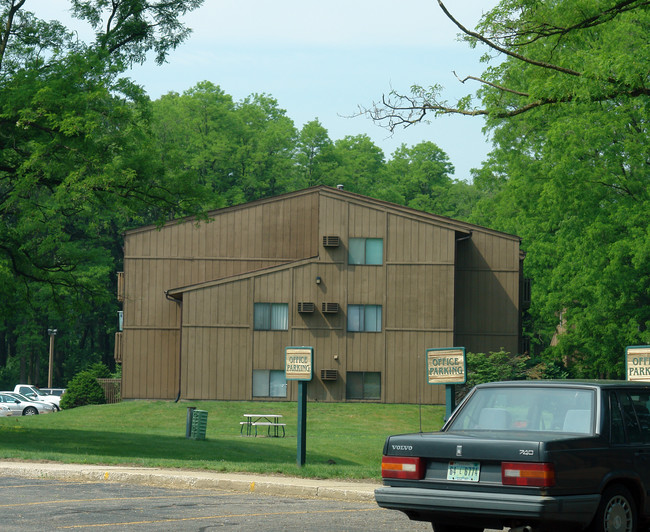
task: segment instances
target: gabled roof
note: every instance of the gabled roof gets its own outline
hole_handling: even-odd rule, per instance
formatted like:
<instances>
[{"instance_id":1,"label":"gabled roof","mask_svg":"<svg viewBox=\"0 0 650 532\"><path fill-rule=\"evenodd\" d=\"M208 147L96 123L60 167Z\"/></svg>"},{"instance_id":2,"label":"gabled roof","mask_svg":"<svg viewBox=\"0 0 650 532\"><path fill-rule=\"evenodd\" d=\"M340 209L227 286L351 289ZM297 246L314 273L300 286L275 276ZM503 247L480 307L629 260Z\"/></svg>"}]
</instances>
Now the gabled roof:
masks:
<instances>
[{"instance_id":1,"label":"gabled roof","mask_svg":"<svg viewBox=\"0 0 650 532\"><path fill-rule=\"evenodd\" d=\"M166 291L165 295L170 298L181 301L184 293L207 288L221 284L242 280L259 276L265 274L269 274L309 264L317 261L319 257L311 257L306 259L302 259L264 268L253 270L200 283L171 289Z\"/></svg>"},{"instance_id":2,"label":"gabled roof","mask_svg":"<svg viewBox=\"0 0 650 532\"><path fill-rule=\"evenodd\" d=\"M322 194L330 197L341 198L360 204L374 206L383 210L422 220L427 220L431 222L451 229L463 234L470 235L472 231L477 231L502 236L509 239L521 240L518 236L457 220L444 216L429 213L401 205L324 185L319 185L309 188L255 201L210 211L205 216L209 219L220 214L248 208L259 205L281 201L288 198L314 194ZM200 217L194 216L170 221L162 225L163 227L176 225L180 223L195 223L203 221ZM159 229L161 226L153 225L148 225L125 231L125 236L131 234Z\"/></svg>"}]
</instances>

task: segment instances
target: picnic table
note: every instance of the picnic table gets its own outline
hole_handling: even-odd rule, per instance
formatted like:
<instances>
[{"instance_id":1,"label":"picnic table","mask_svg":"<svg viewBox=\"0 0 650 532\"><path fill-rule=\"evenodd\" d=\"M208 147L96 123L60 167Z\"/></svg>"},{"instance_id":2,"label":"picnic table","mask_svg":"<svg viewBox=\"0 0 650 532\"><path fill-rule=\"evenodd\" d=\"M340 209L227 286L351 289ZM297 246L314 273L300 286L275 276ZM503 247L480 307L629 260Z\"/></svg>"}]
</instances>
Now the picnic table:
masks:
<instances>
[{"instance_id":1,"label":"picnic table","mask_svg":"<svg viewBox=\"0 0 650 532\"><path fill-rule=\"evenodd\" d=\"M285 428L286 424L279 421L283 416L279 414L243 414L245 421L240 421L240 432L242 436L245 428L246 432L246 436L253 436L257 437L258 433L258 427L267 427L267 435L270 437L280 437L279 430L282 429L282 437L285 437Z\"/></svg>"}]
</instances>

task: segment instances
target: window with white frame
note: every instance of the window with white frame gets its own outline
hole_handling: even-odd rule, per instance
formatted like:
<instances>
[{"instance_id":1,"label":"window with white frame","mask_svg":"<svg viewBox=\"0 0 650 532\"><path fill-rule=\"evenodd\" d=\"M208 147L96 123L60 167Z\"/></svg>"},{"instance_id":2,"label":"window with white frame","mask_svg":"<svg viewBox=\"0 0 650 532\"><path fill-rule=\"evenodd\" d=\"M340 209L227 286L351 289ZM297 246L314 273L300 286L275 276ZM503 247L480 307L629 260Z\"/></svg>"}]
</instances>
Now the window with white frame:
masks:
<instances>
[{"instance_id":1,"label":"window with white frame","mask_svg":"<svg viewBox=\"0 0 650 532\"><path fill-rule=\"evenodd\" d=\"M254 330L288 330L288 304L282 303L254 303Z\"/></svg>"},{"instance_id":2,"label":"window with white frame","mask_svg":"<svg viewBox=\"0 0 650 532\"><path fill-rule=\"evenodd\" d=\"M346 379L346 399L371 400L381 400L381 372L347 372Z\"/></svg>"},{"instance_id":3,"label":"window with white frame","mask_svg":"<svg viewBox=\"0 0 650 532\"><path fill-rule=\"evenodd\" d=\"M287 383L284 370L253 370L253 397L287 397Z\"/></svg>"},{"instance_id":4,"label":"window with white frame","mask_svg":"<svg viewBox=\"0 0 650 532\"><path fill-rule=\"evenodd\" d=\"M382 305L348 305L348 319L347 330L350 332L381 332L382 328Z\"/></svg>"},{"instance_id":5,"label":"window with white frame","mask_svg":"<svg viewBox=\"0 0 650 532\"><path fill-rule=\"evenodd\" d=\"M383 264L383 239L379 238L350 238L348 245L349 249L348 264L355 265L379 265Z\"/></svg>"}]
</instances>

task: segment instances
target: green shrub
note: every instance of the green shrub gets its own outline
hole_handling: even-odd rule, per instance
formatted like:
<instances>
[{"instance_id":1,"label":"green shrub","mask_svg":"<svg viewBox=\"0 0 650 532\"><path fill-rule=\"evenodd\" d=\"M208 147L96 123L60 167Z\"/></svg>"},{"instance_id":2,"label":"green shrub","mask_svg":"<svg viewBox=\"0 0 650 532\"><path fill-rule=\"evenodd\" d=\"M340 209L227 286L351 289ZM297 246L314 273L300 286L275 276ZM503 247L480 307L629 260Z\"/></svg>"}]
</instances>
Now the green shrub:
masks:
<instances>
[{"instance_id":1,"label":"green shrub","mask_svg":"<svg viewBox=\"0 0 650 532\"><path fill-rule=\"evenodd\" d=\"M457 402L465 396L475 385L488 382L519 380L554 379L565 379L570 376L563 365L557 362L545 362L535 361L526 355L512 355L502 349L496 352L482 353L466 353L467 369L467 379L465 384L456 386L455 390Z\"/></svg>"},{"instance_id":2,"label":"green shrub","mask_svg":"<svg viewBox=\"0 0 650 532\"><path fill-rule=\"evenodd\" d=\"M488 382L512 380L523 380L529 378L528 371L529 357L525 355L512 355L502 349L496 352L482 353L472 353L470 352L466 354L467 367L467 379L465 384L456 386L455 391L457 402L465 396L475 385Z\"/></svg>"},{"instance_id":3,"label":"green shrub","mask_svg":"<svg viewBox=\"0 0 650 532\"><path fill-rule=\"evenodd\" d=\"M87 371L94 375L95 378L110 378L111 374L110 370L103 362L98 362L93 364L89 367Z\"/></svg>"},{"instance_id":4,"label":"green shrub","mask_svg":"<svg viewBox=\"0 0 650 532\"><path fill-rule=\"evenodd\" d=\"M104 391L98 382L95 374L87 370L79 373L69 382L65 393L61 398L60 406L65 409L79 406L99 404L105 404L106 402Z\"/></svg>"}]
</instances>

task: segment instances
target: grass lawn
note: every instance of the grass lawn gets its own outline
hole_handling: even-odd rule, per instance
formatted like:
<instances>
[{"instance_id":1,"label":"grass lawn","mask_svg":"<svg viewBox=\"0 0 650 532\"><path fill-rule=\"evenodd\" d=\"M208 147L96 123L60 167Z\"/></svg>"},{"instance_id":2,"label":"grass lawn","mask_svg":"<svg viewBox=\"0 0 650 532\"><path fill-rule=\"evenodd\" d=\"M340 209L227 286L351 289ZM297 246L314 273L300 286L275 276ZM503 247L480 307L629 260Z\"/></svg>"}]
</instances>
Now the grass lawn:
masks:
<instances>
[{"instance_id":1,"label":"grass lawn","mask_svg":"<svg viewBox=\"0 0 650 532\"><path fill-rule=\"evenodd\" d=\"M297 404L284 402L242 402L190 401L177 403L164 401L128 401L117 404L82 407L46 415L0 418L0 459L39 460L79 463L215 470L225 472L249 472L323 478L379 479L381 458L384 441L389 434L420 431L420 411L422 431L438 430L442 424L445 407L436 405L401 405L334 403L307 403L306 465L297 467ZM286 438L241 437L239 424L244 413L281 413L286 424ZM186 439L187 408L191 406L208 412L206 440Z\"/></svg>"}]
</instances>

